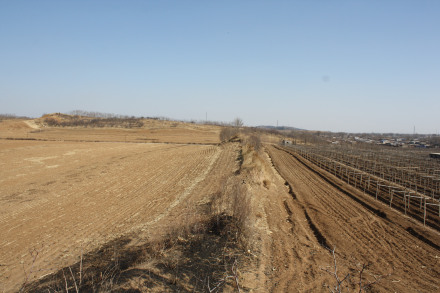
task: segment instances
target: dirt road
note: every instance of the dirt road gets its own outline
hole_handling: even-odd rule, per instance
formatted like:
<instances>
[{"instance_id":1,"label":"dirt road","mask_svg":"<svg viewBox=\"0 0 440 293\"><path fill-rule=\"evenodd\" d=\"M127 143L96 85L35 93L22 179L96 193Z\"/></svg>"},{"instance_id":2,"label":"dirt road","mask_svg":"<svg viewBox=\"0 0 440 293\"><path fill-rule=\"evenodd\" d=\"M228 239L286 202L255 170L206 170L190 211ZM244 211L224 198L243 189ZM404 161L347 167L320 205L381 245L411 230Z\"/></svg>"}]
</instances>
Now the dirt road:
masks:
<instances>
[{"instance_id":1,"label":"dirt road","mask_svg":"<svg viewBox=\"0 0 440 293\"><path fill-rule=\"evenodd\" d=\"M355 283L359 283L359 272L364 264L372 263L363 274L363 283L381 280L372 287L376 292L438 292L440 288L440 251L436 245L440 245L440 237L438 232L430 230L375 201L328 174L310 165L305 161L281 149L271 146L266 148L275 168L291 187L291 197L287 200L282 197L274 197L280 206L283 200L284 212L290 226L289 231L273 231L274 244L271 251L275 259L283 260L283 265L274 275L272 281L272 290L278 292L313 292L329 290L324 286L334 286L336 280L325 269L334 272L333 259L330 252L325 247L336 249L337 268L341 279L348 273L352 275L351 280ZM426 241L420 240L414 236L414 232ZM282 244L274 243L279 238Z\"/></svg>"}]
</instances>

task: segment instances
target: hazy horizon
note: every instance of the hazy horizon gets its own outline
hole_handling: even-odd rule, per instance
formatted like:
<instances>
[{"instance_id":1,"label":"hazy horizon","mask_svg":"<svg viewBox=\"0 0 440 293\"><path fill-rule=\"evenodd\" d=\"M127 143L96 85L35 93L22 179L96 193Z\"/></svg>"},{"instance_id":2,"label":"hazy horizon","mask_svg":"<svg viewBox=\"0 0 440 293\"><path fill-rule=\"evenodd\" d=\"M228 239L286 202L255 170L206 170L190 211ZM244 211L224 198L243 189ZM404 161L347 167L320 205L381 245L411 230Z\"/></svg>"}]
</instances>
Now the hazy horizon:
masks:
<instances>
[{"instance_id":1,"label":"hazy horizon","mask_svg":"<svg viewBox=\"0 0 440 293\"><path fill-rule=\"evenodd\" d=\"M240 116L247 126L281 125L311 130L358 133L413 133L414 126L419 134L437 134L440 129L440 81L440 16L440 1L342 1L225 1L217 2L195 1L79 1L71 2L49 1L4 1L0 3L0 113L39 117L44 113L67 112L77 109L134 116L167 117L179 120L208 120L226 122Z\"/></svg>"},{"instance_id":2,"label":"hazy horizon","mask_svg":"<svg viewBox=\"0 0 440 293\"><path fill-rule=\"evenodd\" d=\"M13 117L20 118L38 119L43 117L44 115L57 114L78 115L71 112L80 111L94 113L113 116L118 117L129 117L149 119L161 119L171 121L175 121L187 123L210 124L219 124L224 125L233 124L233 121L216 121L212 120L200 119L199 120L193 119L176 119L172 117L158 116L138 116L126 114L123 115L118 113L104 113L98 111L94 112L83 110L77 110L65 112L44 113L40 116L30 116L18 115L14 113L0 113L0 116L5 115L9 115ZM388 134L405 135L439 135L439 133L419 133L413 130L414 131L410 133L382 132L351 132L335 131L315 129L310 129L298 128L294 126L264 124L266 125L248 125L243 121L245 127L257 127L284 128L288 129L290 128L301 131L323 132L340 133L340 132L354 135L359 134L365 134L384 135Z\"/></svg>"}]
</instances>

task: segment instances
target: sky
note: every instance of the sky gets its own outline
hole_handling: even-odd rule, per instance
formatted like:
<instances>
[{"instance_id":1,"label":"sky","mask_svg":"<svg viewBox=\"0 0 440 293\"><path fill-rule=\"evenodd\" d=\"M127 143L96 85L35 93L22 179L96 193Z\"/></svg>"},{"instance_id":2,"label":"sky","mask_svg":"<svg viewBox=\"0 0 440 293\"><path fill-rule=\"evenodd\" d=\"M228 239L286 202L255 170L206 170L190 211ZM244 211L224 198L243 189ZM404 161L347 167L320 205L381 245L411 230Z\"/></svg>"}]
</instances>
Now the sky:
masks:
<instances>
[{"instance_id":1,"label":"sky","mask_svg":"<svg viewBox=\"0 0 440 293\"><path fill-rule=\"evenodd\" d=\"M149 117L166 117L182 120L206 120L228 122L239 116L247 126L282 125L311 130L342 132L411 133L438 133L440 129L440 1L412 0L259 1L189 1L121 1L44 1L0 0L0 113L39 117L45 113L81 110Z\"/></svg>"}]
</instances>

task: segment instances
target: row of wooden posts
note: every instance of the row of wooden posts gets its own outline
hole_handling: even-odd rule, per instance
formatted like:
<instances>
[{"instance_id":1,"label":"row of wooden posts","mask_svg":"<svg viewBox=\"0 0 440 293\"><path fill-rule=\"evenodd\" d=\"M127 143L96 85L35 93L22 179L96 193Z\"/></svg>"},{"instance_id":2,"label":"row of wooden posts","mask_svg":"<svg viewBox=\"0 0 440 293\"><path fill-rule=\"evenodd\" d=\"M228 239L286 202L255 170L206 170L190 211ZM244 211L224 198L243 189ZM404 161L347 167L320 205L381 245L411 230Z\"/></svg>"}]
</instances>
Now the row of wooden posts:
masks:
<instances>
[{"instance_id":1,"label":"row of wooden posts","mask_svg":"<svg viewBox=\"0 0 440 293\"><path fill-rule=\"evenodd\" d=\"M387 156L379 156L366 152L343 149L339 150L332 150L320 148L313 148L312 151L325 157L339 162L370 174L372 174L385 180L393 182L431 197L440 199L440 162L422 157L422 159L414 159L405 166L404 163L408 160L402 160L401 156L392 157L389 152Z\"/></svg>"},{"instance_id":2,"label":"row of wooden posts","mask_svg":"<svg viewBox=\"0 0 440 293\"><path fill-rule=\"evenodd\" d=\"M425 226L427 225L440 230L440 202L436 193L431 196L421 192L428 189L422 187L424 183L415 185L405 184L401 181L395 180L389 180L390 176L377 176L374 171L373 174L333 159L302 146L294 146L287 149L293 151L297 154L358 189L362 190L364 194L368 194L375 197L375 199L386 203L392 208L400 210L406 215L422 221ZM414 187L413 189L407 186Z\"/></svg>"}]
</instances>

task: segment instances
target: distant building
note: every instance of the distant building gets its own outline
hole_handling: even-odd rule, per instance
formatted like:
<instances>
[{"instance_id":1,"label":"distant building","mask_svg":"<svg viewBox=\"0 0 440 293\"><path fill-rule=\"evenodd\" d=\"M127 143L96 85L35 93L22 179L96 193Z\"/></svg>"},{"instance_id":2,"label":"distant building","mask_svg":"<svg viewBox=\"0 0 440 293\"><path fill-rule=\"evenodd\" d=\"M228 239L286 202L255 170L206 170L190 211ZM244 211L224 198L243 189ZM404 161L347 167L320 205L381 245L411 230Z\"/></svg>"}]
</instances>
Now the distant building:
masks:
<instances>
[{"instance_id":1,"label":"distant building","mask_svg":"<svg viewBox=\"0 0 440 293\"><path fill-rule=\"evenodd\" d=\"M287 140L283 139L282 142L282 144L287 145L292 145L293 144L291 140Z\"/></svg>"}]
</instances>

